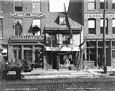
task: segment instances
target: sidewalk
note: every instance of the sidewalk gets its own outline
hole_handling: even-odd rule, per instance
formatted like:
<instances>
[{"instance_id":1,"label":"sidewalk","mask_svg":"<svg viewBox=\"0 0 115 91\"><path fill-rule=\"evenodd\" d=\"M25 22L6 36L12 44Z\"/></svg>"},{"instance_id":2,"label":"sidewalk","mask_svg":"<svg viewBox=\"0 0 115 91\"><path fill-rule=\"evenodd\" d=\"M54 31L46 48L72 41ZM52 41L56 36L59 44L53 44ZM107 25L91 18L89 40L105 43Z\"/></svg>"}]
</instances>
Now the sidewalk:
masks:
<instances>
[{"instance_id":1,"label":"sidewalk","mask_svg":"<svg viewBox=\"0 0 115 91\"><path fill-rule=\"evenodd\" d=\"M103 71L103 69L89 69L79 70L75 70L61 69L57 70L53 69L46 70L38 68L36 69L34 69L34 70L30 72L25 72L27 73L23 72L22 75L24 75L24 78L22 79L42 79L57 78L68 78L83 77L110 77L110 74L114 72L115 72L115 69L108 68L108 73L106 74L102 73ZM10 72L7 74L14 74L16 73ZM115 78L115 75L114 76Z\"/></svg>"}]
</instances>

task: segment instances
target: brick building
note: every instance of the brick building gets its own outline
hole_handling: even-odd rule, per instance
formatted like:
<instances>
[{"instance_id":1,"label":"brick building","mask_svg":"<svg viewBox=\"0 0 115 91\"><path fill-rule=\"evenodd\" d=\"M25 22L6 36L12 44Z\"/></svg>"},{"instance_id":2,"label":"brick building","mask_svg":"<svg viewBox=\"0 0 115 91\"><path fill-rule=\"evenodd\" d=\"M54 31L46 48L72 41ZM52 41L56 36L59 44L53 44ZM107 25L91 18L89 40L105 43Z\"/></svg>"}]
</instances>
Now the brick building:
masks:
<instances>
[{"instance_id":1,"label":"brick building","mask_svg":"<svg viewBox=\"0 0 115 91\"><path fill-rule=\"evenodd\" d=\"M0 0L0 39L1 37L0 44L4 47L3 54L7 52L8 52L8 60L11 61L15 61L21 59L25 59L29 60L33 63L37 62L40 67L45 68L50 68L48 69L56 68L58 64L60 66L65 65L64 58L65 57L66 59L71 58L73 64L74 61L75 63L76 56L79 50L79 46L81 38L80 37L81 32L82 34L81 26L82 28L82 4L81 0L71 0L69 4L68 14L69 20L73 34L73 38L72 39L68 41L68 40L70 33L66 25L65 17L65 13L63 12L51 12L50 9L50 4L49 0L27 0L29 1L23 0ZM46 55L44 58L43 53L43 44L45 44L46 42ZM45 39L44 40L44 35L46 35Z\"/></svg>"},{"instance_id":2,"label":"brick building","mask_svg":"<svg viewBox=\"0 0 115 91\"><path fill-rule=\"evenodd\" d=\"M99 58L102 57L103 57L103 18L104 4L104 0L84 0L84 37L86 37L86 43L84 47L85 49L85 59L87 60L86 62L86 66L89 67L93 67L99 65L98 62ZM106 33L105 37L106 39L106 61L107 59L106 64L108 66L115 67L115 0L106 0L106 13L105 11L106 21L105 19Z\"/></svg>"}]
</instances>

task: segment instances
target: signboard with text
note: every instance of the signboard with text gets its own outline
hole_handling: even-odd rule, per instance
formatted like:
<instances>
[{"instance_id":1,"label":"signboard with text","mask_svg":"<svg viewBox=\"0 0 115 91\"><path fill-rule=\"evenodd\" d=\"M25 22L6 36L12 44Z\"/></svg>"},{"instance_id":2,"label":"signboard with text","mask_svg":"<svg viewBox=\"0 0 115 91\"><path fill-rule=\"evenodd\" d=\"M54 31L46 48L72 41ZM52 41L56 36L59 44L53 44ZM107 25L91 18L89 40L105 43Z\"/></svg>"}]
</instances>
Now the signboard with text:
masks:
<instances>
[{"instance_id":1,"label":"signboard with text","mask_svg":"<svg viewBox=\"0 0 115 91\"><path fill-rule=\"evenodd\" d=\"M84 14L84 18L103 18L103 14ZM108 18L115 18L115 14L105 14L105 17Z\"/></svg>"},{"instance_id":2,"label":"signboard with text","mask_svg":"<svg viewBox=\"0 0 115 91\"><path fill-rule=\"evenodd\" d=\"M10 17L14 17L18 18L16 17L25 18L23 17L28 18L35 17L40 18L44 18L45 16L45 14L39 13L24 13L22 12L18 13L14 12L16 13L10 13Z\"/></svg>"}]
</instances>

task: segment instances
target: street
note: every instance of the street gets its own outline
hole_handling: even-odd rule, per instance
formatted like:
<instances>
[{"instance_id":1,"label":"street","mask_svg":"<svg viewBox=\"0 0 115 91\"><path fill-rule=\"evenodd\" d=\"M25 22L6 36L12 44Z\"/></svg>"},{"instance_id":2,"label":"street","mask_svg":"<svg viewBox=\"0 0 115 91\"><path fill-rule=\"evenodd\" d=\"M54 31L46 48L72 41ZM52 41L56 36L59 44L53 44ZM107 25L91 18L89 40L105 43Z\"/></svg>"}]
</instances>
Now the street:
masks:
<instances>
[{"instance_id":1,"label":"street","mask_svg":"<svg viewBox=\"0 0 115 91\"><path fill-rule=\"evenodd\" d=\"M84 77L86 78L77 77L79 78L65 78L49 79L45 79L29 80L31 79L26 80L22 79L23 80L13 80L1 81L0 84L0 91L115 91L115 79L114 77L110 77L106 78L102 77L94 78L95 77L89 78Z\"/></svg>"}]
</instances>

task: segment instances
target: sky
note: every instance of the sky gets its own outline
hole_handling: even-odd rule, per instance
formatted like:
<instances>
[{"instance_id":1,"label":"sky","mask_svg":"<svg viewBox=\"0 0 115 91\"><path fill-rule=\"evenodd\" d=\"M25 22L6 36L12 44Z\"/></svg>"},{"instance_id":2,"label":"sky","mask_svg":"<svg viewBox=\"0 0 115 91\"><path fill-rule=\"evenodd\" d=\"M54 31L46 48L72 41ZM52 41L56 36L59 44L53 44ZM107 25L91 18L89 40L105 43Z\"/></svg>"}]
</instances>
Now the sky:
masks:
<instances>
[{"instance_id":1,"label":"sky","mask_svg":"<svg viewBox=\"0 0 115 91\"><path fill-rule=\"evenodd\" d=\"M65 2L66 10L67 11L68 11L69 1L71 0L49 0L50 4L49 2L49 6L50 10L49 8L50 12L64 12L64 4Z\"/></svg>"}]
</instances>

